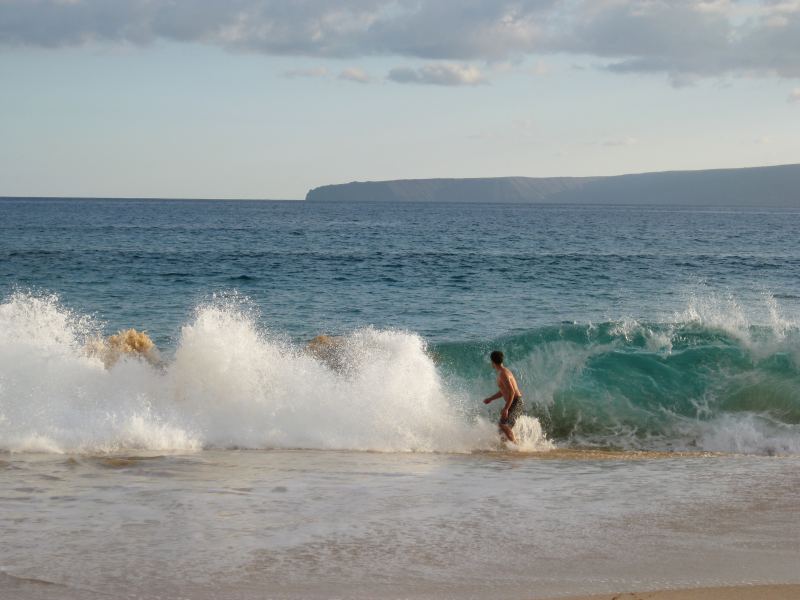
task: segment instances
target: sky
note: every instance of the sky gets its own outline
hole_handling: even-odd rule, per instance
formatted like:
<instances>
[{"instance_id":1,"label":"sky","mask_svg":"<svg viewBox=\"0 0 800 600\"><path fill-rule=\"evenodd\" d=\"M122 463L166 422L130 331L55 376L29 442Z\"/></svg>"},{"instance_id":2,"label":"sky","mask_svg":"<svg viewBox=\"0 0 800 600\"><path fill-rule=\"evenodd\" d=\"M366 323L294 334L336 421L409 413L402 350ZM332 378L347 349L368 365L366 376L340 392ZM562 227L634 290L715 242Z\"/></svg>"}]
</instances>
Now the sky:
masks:
<instances>
[{"instance_id":1,"label":"sky","mask_svg":"<svg viewBox=\"0 0 800 600\"><path fill-rule=\"evenodd\" d=\"M800 0L0 0L0 196L52 196L300 199L315 186L353 181L435 177L580 176L683 169L728 168L800 162Z\"/></svg>"}]
</instances>

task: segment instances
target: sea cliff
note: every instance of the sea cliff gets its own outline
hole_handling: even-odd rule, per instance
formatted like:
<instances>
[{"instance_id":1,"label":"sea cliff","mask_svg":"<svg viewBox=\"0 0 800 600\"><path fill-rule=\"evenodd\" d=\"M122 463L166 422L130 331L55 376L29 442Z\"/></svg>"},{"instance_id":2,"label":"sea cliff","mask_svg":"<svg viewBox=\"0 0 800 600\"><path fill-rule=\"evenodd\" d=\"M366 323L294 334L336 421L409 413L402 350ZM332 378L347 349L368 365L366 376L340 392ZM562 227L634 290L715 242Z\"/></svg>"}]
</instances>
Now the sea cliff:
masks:
<instances>
[{"instance_id":1,"label":"sea cliff","mask_svg":"<svg viewBox=\"0 0 800 600\"><path fill-rule=\"evenodd\" d=\"M659 172L600 177L566 177L544 178L516 177L451 179L419 179L361 182L322 186L309 191L305 200L313 202L346 201L354 202L439 202L611 204L656 204L800 207L800 164L733 169Z\"/></svg>"}]
</instances>

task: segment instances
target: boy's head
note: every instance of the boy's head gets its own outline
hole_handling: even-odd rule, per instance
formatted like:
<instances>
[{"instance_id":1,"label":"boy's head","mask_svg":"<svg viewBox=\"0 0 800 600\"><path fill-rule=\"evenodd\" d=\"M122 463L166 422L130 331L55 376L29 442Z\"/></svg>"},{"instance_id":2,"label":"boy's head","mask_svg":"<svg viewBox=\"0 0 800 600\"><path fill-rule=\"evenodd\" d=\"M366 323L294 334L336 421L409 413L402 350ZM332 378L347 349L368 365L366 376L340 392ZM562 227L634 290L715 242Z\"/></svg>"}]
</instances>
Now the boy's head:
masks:
<instances>
[{"instance_id":1,"label":"boy's head","mask_svg":"<svg viewBox=\"0 0 800 600\"><path fill-rule=\"evenodd\" d=\"M504 358L504 353L498 350L495 350L490 353L490 358L493 364L497 366L501 366L503 362Z\"/></svg>"}]
</instances>

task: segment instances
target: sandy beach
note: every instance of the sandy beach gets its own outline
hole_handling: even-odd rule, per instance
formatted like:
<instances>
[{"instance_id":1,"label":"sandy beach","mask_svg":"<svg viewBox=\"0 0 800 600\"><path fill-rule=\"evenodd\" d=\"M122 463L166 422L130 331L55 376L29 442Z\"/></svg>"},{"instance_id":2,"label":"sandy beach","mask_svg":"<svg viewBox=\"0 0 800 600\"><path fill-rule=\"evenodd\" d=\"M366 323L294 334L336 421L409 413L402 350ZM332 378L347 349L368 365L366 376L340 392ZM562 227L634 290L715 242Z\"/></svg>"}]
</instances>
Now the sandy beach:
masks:
<instances>
[{"instance_id":1,"label":"sandy beach","mask_svg":"<svg viewBox=\"0 0 800 600\"><path fill-rule=\"evenodd\" d=\"M631 460L613 454L607 459L580 460L580 454L549 460L506 453L466 454L208 450L193 454L150 456L106 456L6 454L0 462L0 532L0 597L28 600L142 599L146 598L326 600L330 599L489 600L564 598L687 600L784 600L800 598L797 570L800 553L797 515L800 463L798 457L700 456ZM638 590L708 588L730 585L728 589L633 593ZM513 526L512 536L497 523Z\"/></svg>"},{"instance_id":2,"label":"sandy beach","mask_svg":"<svg viewBox=\"0 0 800 600\"><path fill-rule=\"evenodd\" d=\"M643 592L632 592L584 596L562 597L557 600L795 600L800 598L800 584L789 584L787 585L770 585L700 588L676 590L666 590Z\"/></svg>"}]
</instances>

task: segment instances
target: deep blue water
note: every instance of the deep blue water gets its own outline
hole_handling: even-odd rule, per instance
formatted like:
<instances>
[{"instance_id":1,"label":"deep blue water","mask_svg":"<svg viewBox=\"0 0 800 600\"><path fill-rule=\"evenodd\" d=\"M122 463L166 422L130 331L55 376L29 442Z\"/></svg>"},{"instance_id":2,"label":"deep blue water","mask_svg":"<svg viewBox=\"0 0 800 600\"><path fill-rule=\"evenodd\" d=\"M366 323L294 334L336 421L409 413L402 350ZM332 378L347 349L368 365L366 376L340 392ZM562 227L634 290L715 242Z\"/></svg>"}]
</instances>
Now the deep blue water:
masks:
<instances>
[{"instance_id":1,"label":"deep blue water","mask_svg":"<svg viewBox=\"0 0 800 600\"><path fill-rule=\"evenodd\" d=\"M65 305L105 321L109 332L125 327L146 328L161 345L170 346L195 307L215 294L237 291L261 308L261 321L269 328L301 340L319 333L343 333L365 325L410 329L435 342L491 339L565 321L583 323L633 318L660 322L672 320L695 296L733 296L757 322L766 318L763 295L772 295L785 312L796 314L800 303L800 211L774 210L434 204L316 204L284 202L79 200L4 200L0 202L0 294L6 296L17 288L57 293Z\"/></svg>"}]
</instances>

